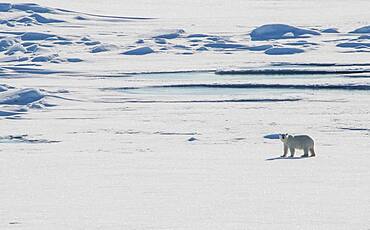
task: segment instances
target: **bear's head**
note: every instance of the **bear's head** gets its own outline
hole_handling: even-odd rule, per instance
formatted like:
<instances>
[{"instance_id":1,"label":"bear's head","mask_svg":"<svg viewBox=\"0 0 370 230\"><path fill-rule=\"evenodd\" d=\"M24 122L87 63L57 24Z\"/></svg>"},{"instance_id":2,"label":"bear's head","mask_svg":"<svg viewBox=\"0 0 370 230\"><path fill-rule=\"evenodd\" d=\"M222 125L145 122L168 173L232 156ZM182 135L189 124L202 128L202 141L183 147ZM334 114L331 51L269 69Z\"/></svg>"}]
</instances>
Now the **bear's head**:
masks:
<instances>
[{"instance_id":1,"label":"bear's head","mask_svg":"<svg viewBox=\"0 0 370 230\"><path fill-rule=\"evenodd\" d=\"M279 134L279 138L282 142L286 142L288 138L288 133L284 134Z\"/></svg>"}]
</instances>

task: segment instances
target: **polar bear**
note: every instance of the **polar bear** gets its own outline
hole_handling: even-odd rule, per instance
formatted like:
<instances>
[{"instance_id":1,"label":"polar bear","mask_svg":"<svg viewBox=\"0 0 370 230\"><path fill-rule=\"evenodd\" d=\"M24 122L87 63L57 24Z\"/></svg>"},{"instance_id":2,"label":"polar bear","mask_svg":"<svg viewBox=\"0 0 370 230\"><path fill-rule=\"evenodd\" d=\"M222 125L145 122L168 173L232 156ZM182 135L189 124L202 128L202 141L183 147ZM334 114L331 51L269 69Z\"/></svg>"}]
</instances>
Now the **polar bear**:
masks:
<instances>
[{"instance_id":1,"label":"polar bear","mask_svg":"<svg viewBox=\"0 0 370 230\"><path fill-rule=\"evenodd\" d=\"M308 153L310 150L311 154L311 158L315 156L314 145L314 140L310 137L306 135L296 135L294 136L286 134L279 134L279 139L283 142L284 146L284 153L281 157L286 157L289 148L291 155L291 157L294 157L295 149L303 149L305 154L301 156L304 157L309 157Z\"/></svg>"}]
</instances>

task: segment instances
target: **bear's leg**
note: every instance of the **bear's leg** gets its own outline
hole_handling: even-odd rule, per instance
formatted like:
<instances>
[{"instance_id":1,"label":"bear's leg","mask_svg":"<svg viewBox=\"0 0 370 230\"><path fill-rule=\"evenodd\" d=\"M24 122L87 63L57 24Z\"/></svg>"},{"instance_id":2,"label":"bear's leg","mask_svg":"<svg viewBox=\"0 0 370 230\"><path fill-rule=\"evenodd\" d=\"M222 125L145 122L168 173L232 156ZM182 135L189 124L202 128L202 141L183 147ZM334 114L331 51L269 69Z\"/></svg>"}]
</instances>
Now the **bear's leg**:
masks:
<instances>
[{"instance_id":1,"label":"bear's leg","mask_svg":"<svg viewBox=\"0 0 370 230\"><path fill-rule=\"evenodd\" d=\"M316 155L315 154L314 147L312 147L311 149L310 147L311 157L315 157Z\"/></svg>"},{"instance_id":2,"label":"bear's leg","mask_svg":"<svg viewBox=\"0 0 370 230\"><path fill-rule=\"evenodd\" d=\"M294 157L295 152L295 148L290 148L291 157Z\"/></svg>"},{"instance_id":3,"label":"bear's leg","mask_svg":"<svg viewBox=\"0 0 370 230\"><path fill-rule=\"evenodd\" d=\"M304 148L304 155L301 156L304 157L308 157L308 150L309 152L308 148Z\"/></svg>"},{"instance_id":4,"label":"bear's leg","mask_svg":"<svg viewBox=\"0 0 370 230\"><path fill-rule=\"evenodd\" d=\"M288 147L285 143L284 146L284 155L283 153L282 157L286 157L286 156L288 152Z\"/></svg>"}]
</instances>

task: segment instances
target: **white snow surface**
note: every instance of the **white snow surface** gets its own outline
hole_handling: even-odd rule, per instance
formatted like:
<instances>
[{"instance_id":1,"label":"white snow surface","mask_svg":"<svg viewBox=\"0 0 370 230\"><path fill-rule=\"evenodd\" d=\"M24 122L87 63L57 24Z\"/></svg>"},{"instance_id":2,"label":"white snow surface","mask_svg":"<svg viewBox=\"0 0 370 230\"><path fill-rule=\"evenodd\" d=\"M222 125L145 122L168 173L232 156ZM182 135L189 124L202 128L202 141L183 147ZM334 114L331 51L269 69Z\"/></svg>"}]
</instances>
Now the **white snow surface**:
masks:
<instances>
[{"instance_id":1,"label":"white snow surface","mask_svg":"<svg viewBox=\"0 0 370 230\"><path fill-rule=\"evenodd\" d=\"M0 186L0 229L44 230L85 229L112 229L147 230L166 229L189 230L290 229L370 229L369 143L370 127L370 87L369 2L365 0L346 1L234 0L171 1L126 0L84 1L34 0L30 3L15 0L0 4ZM282 143L277 138L279 133L308 134L314 138L317 157L301 158L298 150L294 158L282 158Z\"/></svg>"}]
</instances>

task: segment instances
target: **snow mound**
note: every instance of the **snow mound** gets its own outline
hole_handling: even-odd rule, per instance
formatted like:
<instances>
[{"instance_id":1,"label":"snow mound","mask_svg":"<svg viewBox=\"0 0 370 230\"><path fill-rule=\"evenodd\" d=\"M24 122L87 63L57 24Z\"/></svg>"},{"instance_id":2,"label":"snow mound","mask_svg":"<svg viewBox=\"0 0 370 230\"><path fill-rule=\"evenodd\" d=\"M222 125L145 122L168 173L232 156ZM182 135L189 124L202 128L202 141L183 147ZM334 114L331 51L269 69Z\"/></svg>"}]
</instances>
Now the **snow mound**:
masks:
<instances>
[{"instance_id":1,"label":"snow mound","mask_svg":"<svg viewBox=\"0 0 370 230\"><path fill-rule=\"evenodd\" d=\"M186 140L190 142L196 141L198 140L198 139L194 137L191 137Z\"/></svg>"},{"instance_id":2,"label":"snow mound","mask_svg":"<svg viewBox=\"0 0 370 230\"><path fill-rule=\"evenodd\" d=\"M174 45L173 48L178 49L183 49L188 50L191 48L185 45Z\"/></svg>"},{"instance_id":3,"label":"snow mound","mask_svg":"<svg viewBox=\"0 0 370 230\"><path fill-rule=\"evenodd\" d=\"M84 42L84 45L88 46L92 46L100 44L102 42L96 41L88 41Z\"/></svg>"},{"instance_id":4,"label":"snow mound","mask_svg":"<svg viewBox=\"0 0 370 230\"><path fill-rule=\"evenodd\" d=\"M285 45L296 46L306 46L304 47L311 45L318 45L318 43L310 42L303 40L299 40L301 41L292 42L284 43Z\"/></svg>"},{"instance_id":5,"label":"snow mound","mask_svg":"<svg viewBox=\"0 0 370 230\"><path fill-rule=\"evenodd\" d=\"M162 38L155 38L154 41L155 43L160 44L166 44L167 43L166 39Z\"/></svg>"},{"instance_id":6,"label":"snow mound","mask_svg":"<svg viewBox=\"0 0 370 230\"><path fill-rule=\"evenodd\" d=\"M339 31L335 28L329 28L321 30L322 33L339 33Z\"/></svg>"},{"instance_id":7,"label":"snow mound","mask_svg":"<svg viewBox=\"0 0 370 230\"><path fill-rule=\"evenodd\" d=\"M20 38L22 39L20 40L26 41L43 40L54 37L56 37L56 35L52 34L43 33L37 32L25 32Z\"/></svg>"},{"instance_id":8,"label":"snow mound","mask_svg":"<svg viewBox=\"0 0 370 230\"><path fill-rule=\"evenodd\" d=\"M347 42L345 43L340 43L336 45L337 47L346 48L368 48L370 47L370 43L353 42Z\"/></svg>"},{"instance_id":9,"label":"snow mound","mask_svg":"<svg viewBox=\"0 0 370 230\"><path fill-rule=\"evenodd\" d=\"M0 25L7 25L9 27L15 27L15 25L11 22L10 22L7 20L0 20Z\"/></svg>"},{"instance_id":10,"label":"snow mound","mask_svg":"<svg viewBox=\"0 0 370 230\"><path fill-rule=\"evenodd\" d=\"M85 42L86 41L92 41L90 38L85 36L86 37L81 38L80 40Z\"/></svg>"},{"instance_id":11,"label":"snow mound","mask_svg":"<svg viewBox=\"0 0 370 230\"><path fill-rule=\"evenodd\" d=\"M84 61L83 60L79 58L67 58L66 60L67 62L76 63Z\"/></svg>"},{"instance_id":12,"label":"snow mound","mask_svg":"<svg viewBox=\"0 0 370 230\"><path fill-rule=\"evenodd\" d=\"M38 89L28 88L26 89L8 91L1 93L0 94L0 104L15 105L26 105L40 100L44 98L44 96Z\"/></svg>"},{"instance_id":13,"label":"snow mound","mask_svg":"<svg viewBox=\"0 0 370 230\"><path fill-rule=\"evenodd\" d=\"M48 62L52 60L58 55L54 54L51 54L53 55L48 55L35 57L31 59L31 62Z\"/></svg>"},{"instance_id":14,"label":"snow mound","mask_svg":"<svg viewBox=\"0 0 370 230\"><path fill-rule=\"evenodd\" d=\"M13 6L9 3L0 3L0 12L5 12L9 11L12 7Z\"/></svg>"},{"instance_id":15,"label":"snow mound","mask_svg":"<svg viewBox=\"0 0 370 230\"><path fill-rule=\"evenodd\" d=\"M185 33L185 31L181 29L180 29L178 30L177 30L174 32L158 35L153 37L154 39L158 38L169 39L173 39L177 38L181 36L181 34Z\"/></svg>"},{"instance_id":16,"label":"snow mound","mask_svg":"<svg viewBox=\"0 0 370 230\"><path fill-rule=\"evenodd\" d=\"M26 17L21 17L16 20L15 22L18 23L22 23L27 26L33 24L37 24L37 22L33 19L29 17L25 16ZM15 21L10 20L13 22Z\"/></svg>"},{"instance_id":17,"label":"snow mound","mask_svg":"<svg viewBox=\"0 0 370 230\"><path fill-rule=\"evenodd\" d=\"M209 50L205 47L204 46L197 48L196 51L207 51Z\"/></svg>"},{"instance_id":18,"label":"snow mound","mask_svg":"<svg viewBox=\"0 0 370 230\"><path fill-rule=\"evenodd\" d=\"M0 85L0 92L3 92L8 90L8 87L4 85Z\"/></svg>"},{"instance_id":19,"label":"snow mound","mask_svg":"<svg viewBox=\"0 0 370 230\"><path fill-rule=\"evenodd\" d=\"M88 20L90 20L88 18L78 15L79 16L75 16L74 19L83 21Z\"/></svg>"},{"instance_id":20,"label":"snow mound","mask_svg":"<svg viewBox=\"0 0 370 230\"><path fill-rule=\"evenodd\" d=\"M107 45L99 45L94 47L89 51L92 53L97 53L109 51L111 50L111 47Z\"/></svg>"},{"instance_id":21,"label":"snow mound","mask_svg":"<svg viewBox=\"0 0 370 230\"><path fill-rule=\"evenodd\" d=\"M298 38L302 36L303 35L320 35L320 33L316 31L305 29L298 28L293 26L282 24L268 24L259 27L253 30L250 35L252 40L266 40L275 39L294 38Z\"/></svg>"},{"instance_id":22,"label":"snow mound","mask_svg":"<svg viewBox=\"0 0 370 230\"><path fill-rule=\"evenodd\" d=\"M26 48L27 52L32 53L34 53L40 51L40 49L38 45L36 44L32 44L34 45L31 45L27 47Z\"/></svg>"},{"instance_id":23,"label":"snow mound","mask_svg":"<svg viewBox=\"0 0 370 230\"><path fill-rule=\"evenodd\" d=\"M55 41L57 42L53 42L53 44L60 45L71 45L74 43L70 41Z\"/></svg>"},{"instance_id":24,"label":"snow mound","mask_svg":"<svg viewBox=\"0 0 370 230\"><path fill-rule=\"evenodd\" d=\"M7 52L4 54L8 55L12 55L16 53L16 52L20 52L25 53L28 51L20 44L14 44L13 46L9 48Z\"/></svg>"},{"instance_id":25,"label":"snow mound","mask_svg":"<svg viewBox=\"0 0 370 230\"><path fill-rule=\"evenodd\" d=\"M122 53L122 54L127 55L144 55L154 53L154 50L149 47L141 47L139 48L133 49Z\"/></svg>"},{"instance_id":26,"label":"snow mound","mask_svg":"<svg viewBox=\"0 0 370 230\"><path fill-rule=\"evenodd\" d=\"M17 10L31 12L44 13L48 13L52 12L52 10L46 7L41 7L40 5L32 3L25 3L23 4L14 4L10 7L13 9L15 9Z\"/></svg>"},{"instance_id":27,"label":"snow mound","mask_svg":"<svg viewBox=\"0 0 370 230\"><path fill-rule=\"evenodd\" d=\"M144 44L145 43L143 39L140 39L135 42L137 44Z\"/></svg>"},{"instance_id":28,"label":"snow mound","mask_svg":"<svg viewBox=\"0 0 370 230\"><path fill-rule=\"evenodd\" d=\"M370 33L370 25L368 26L366 26L362 27L350 32L351 33Z\"/></svg>"},{"instance_id":29,"label":"snow mound","mask_svg":"<svg viewBox=\"0 0 370 230\"><path fill-rule=\"evenodd\" d=\"M272 45L259 45L257 46L251 46L247 48L248 50L253 51L263 51L269 49L273 47Z\"/></svg>"},{"instance_id":30,"label":"snow mound","mask_svg":"<svg viewBox=\"0 0 370 230\"><path fill-rule=\"evenodd\" d=\"M370 35L362 35L357 38L359 39L370 39Z\"/></svg>"},{"instance_id":31,"label":"snow mound","mask_svg":"<svg viewBox=\"0 0 370 230\"><path fill-rule=\"evenodd\" d=\"M186 37L188 38L202 38L209 37L209 35L205 34L191 34Z\"/></svg>"},{"instance_id":32,"label":"snow mound","mask_svg":"<svg viewBox=\"0 0 370 230\"><path fill-rule=\"evenodd\" d=\"M272 48L265 51L265 54L270 55L290 55L294 54L303 53L304 51L303 49L295 48L291 48L284 47L280 48Z\"/></svg>"},{"instance_id":33,"label":"snow mound","mask_svg":"<svg viewBox=\"0 0 370 230\"><path fill-rule=\"evenodd\" d=\"M5 117L17 115L19 115L22 113L7 111L1 111L0 109L0 117Z\"/></svg>"},{"instance_id":34,"label":"snow mound","mask_svg":"<svg viewBox=\"0 0 370 230\"><path fill-rule=\"evenodd\" d=\"M37 22L42 23L60 23L65 21L62 20L47 18L44 17L39 14L33 14L28 17L34 18Z\"/></svg>"},{"instance_id":35,"label":"snow mound","mask_svg":"<svg viewBox=\"0 0 370 230\"><path fill-rule=\"evenodd\" d=\"M8 50L8 48L14 45L14 41L10 39L1 39L0 42L0 52Z\"/></svg>"}]
</instances>

